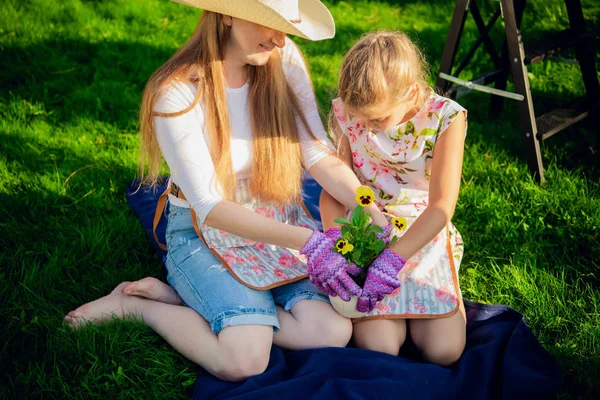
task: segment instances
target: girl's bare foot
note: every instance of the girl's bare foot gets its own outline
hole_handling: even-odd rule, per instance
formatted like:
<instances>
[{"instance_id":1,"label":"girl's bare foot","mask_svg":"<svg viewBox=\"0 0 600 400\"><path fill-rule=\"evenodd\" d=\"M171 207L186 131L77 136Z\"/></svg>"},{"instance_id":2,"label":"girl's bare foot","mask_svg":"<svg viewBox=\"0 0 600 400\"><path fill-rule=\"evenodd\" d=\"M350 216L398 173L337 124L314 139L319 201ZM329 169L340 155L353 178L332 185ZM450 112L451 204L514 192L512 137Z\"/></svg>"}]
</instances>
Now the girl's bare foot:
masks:
<instances>
[{"instance_id":1,"label":"girl's bare foot","mask_svg":"<svg viewBox=\"0 0 600 400\"><path fill-rule=\"evenodd\" d=\"M93 323L97 324L105 320L115 318L122 318L125 313L124 308L124 300L127 301L127 296L123 293L123 289L131 282L124 282L120 284L108 295L91 302L87 303L68 313L65 317L65 321L74 327L79 327L87 323Z\"/></svg>"},{"instance_id":2,"label":"girl's bare foot","mask_svg":"<svg viewBox=\"0 0 600 400\"><path fill-rule=\"evenodd\" d=\"M147 277L137 281L129 283L123 290L124 295L133 295L169 304L176 305L182 304L182 300L175 290L168 285L153 277Z\"/></svg>"}]
</instances>

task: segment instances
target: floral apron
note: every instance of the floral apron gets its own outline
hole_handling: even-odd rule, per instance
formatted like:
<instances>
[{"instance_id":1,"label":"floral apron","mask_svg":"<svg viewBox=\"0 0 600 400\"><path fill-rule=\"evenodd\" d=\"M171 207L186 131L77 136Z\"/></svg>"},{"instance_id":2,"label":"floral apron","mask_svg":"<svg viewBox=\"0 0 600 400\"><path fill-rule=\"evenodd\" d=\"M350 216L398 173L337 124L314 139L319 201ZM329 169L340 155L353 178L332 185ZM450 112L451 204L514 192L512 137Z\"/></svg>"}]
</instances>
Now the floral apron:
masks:
<instances>
[{"instance_id":1,"label":"floral apron","mask_svg":"<svg viewBox=\"0 0 600 400\"><path fill-rule=\"evenodd\" d=\"M306 259L296 250L257 242L217 229L198 223L196 213L191 209L194 229L203 242L221 262L224 267L242 284L256 290L267 290L302 279L307 277ZM318 230L318 226L307 210L302 202L295 202L282 205L264 204L256 200L250 193L250 178L238 181L235 202L265 217L292 225L304 227L314 230ZM170 184L166 191L160 197L155 215L154 226L155 231L161 215L164 210L169 192L185 200L182 192ZM166 245L158 244L166 250ZM155 233L155 240L159 241Z\"/></svg>"},{"instance_id":2,"label":"floral apron","mask_svg":"<svg viewBox=\"0 0 600 400\"><path fill-rule=\"evenodd\" d=\"M377 204L389 220L394 217L400 217L404 220L401 230L395 227L391 233L401 237L427 207L429 199L428 187L434 148L438 138L459 113L466 110L452 100L431 94L417 114L411 119L384 132L372 132L365 128L364 124L345 112L343 102L338 98L333 101L334 114L343 133L348 137L352 151L354 170L362 184L371 187L375 193ZM449 223L434 239L408 260L399 274L401 286L377 304L376 308L359 319L402 318L445 318L453 315L463 307L458 278L458 272L463 254L462 238L453 224Z\"/></svg>"}]
</instances>

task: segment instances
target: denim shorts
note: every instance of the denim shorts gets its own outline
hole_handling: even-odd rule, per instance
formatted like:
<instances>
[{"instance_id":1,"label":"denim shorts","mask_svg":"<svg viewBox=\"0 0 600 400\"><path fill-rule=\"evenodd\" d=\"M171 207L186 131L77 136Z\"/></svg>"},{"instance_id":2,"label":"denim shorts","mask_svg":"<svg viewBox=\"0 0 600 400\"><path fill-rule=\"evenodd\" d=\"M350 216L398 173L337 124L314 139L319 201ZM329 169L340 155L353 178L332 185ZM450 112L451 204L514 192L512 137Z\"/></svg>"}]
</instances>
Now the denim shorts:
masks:
<instances>
[{"instance_id":1,"label":"denim shorts","mask_svg":"<svg viewBox=\"0 0 600 400\"><path fill-rule=\"evenodd\" d=\"M204 244L195 232L190 209L169 204L168 210L166 236L168 252L166 259L167 277L168 282L178 293L186 304L205 318L209 323L213 332L217 335L224 327L242 325L264 325L273 326L275 331L280 329L276 311L276 304L288 311L301 300L316 300L329 302L327 295L319 292L309 280L305 279L264 291L252 289L237 281Z\"/></svg>"}]
</instances>

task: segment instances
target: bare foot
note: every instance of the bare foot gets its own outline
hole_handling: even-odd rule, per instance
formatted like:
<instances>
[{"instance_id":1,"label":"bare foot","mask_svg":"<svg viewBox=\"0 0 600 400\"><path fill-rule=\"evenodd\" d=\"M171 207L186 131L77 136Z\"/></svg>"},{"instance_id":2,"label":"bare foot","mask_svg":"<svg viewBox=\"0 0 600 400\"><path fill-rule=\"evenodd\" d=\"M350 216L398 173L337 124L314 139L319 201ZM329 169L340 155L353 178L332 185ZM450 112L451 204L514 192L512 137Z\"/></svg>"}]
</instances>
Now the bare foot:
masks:
<instances>
[{"instance_id":1,"label":"bare foot","mask_svg":"<svg viewBox=\"0 0 600 400\"><path fill-rule=\"evenodd\" d=\"M124 300L128 297L122 293L124 288L131 282L122 282L108 295L91 302L87 303L68 313L65 317L65 321L73 327L77 328L88 323L93 323L98 324L105 320L109 320L113 318L122 318L124 314L123 305Z\"/></svg>"},{"instance_id":2,"label":"bare foot","mask_svg":"<svg viewBox=\"0 0 600 400\"><path fill-rule=\"evenodd\" d=\"M123 289L123 293L126 295L133 295L138 296L168 304L177 305L182 304L182 300L175 290L168 285L153 277L147 277L138 281L132 282Z\"/></svg>"}]
</instances>

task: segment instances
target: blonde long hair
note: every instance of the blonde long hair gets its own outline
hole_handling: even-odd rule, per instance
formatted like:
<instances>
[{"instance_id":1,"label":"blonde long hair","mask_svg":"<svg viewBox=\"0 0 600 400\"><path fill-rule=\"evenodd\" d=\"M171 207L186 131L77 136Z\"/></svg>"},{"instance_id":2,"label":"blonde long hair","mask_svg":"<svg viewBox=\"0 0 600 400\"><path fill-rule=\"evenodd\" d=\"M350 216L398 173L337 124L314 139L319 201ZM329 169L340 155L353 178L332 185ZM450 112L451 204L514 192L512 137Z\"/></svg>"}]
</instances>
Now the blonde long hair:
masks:
<instances>
[{"instance_id":1,"label":"blonde long hair","mask_svg":"<svg viewBox=\"0 0 600 400\"><path fill-rule=\"evenodd\" d=\"M343 61L338 84L338 95L344 103L346 110L367 111L373 107L388 103L390 107L394 107L409 99L413 94L411 90L416 85L418 99L424 102L426 93L429 89L427 83L428 66L423 54L405 33L390 31L380 31L365 35L350 49Z\"/></svg>"},{"instance_id":2,"label":"blonde long hair","mask_svg":"<svg viewBox=\"0 0 600 400\"><path fill-rule=\"evenodd\" d=\"M187 113L197 105L200 100L205 99L206 128L210 139L210 153L216 172L217 188L225 199L235 200L235 176L233 172L230 144L230 125L225 91L226 83L223 66L225 45L229 39L229 28L223 23L221 14L204 11L194 35L163 65L153 74L145 88L140 115L141 141L139 171L143 184L156 184L161 160L161 154L156 138L154 117L175 117ZM302 172L301 157L298 135L297 117L314 138L298 100L286 79L280 54L277 50L271 56L267 64L259 67L247 65L249 84L249 106L253 139L253 158L251 192L259 200L283 204L300 196ZM164 89L173 81L194 82L197 86L197 92L193 103L185 109L174 113L160 113L155 111L156 102Z\"/></svg>"}]
</instances>

